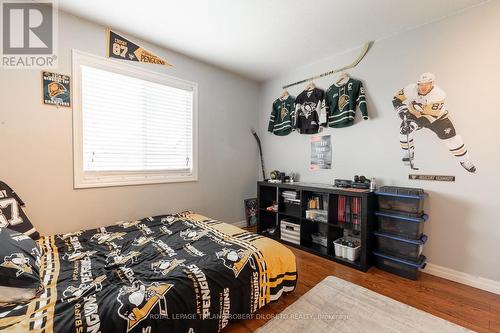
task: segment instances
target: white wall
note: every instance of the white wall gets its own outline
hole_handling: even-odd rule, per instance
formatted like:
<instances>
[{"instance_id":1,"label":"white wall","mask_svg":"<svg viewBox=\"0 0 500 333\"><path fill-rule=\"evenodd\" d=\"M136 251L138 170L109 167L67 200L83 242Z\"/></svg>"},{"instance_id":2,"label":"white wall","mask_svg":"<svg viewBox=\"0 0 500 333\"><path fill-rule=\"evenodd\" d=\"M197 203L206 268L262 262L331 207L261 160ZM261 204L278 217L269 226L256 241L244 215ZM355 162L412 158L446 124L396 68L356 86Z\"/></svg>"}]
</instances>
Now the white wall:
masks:
<instances>
[{"instance_id":1,"label":"white wall","mask_svg":"<svg viewBox=\"0 0 500 333\"><path fill-rule=\"evenodd\" d=\"M359 121L351 127L325 130L324 134L331 134L333 142L333 169L314 172L308 171L310 149L309 136L293 133L286 137L277 137L266 132L272 101L279 96L283 85L351 63L360 50L355 50L305 65L264 83L261 88L261 102L259 118L259 130L262 136L267 171L274 169L299 172L303 181L332 183L334 178L350 179L357 174L375 177L380 184L419 187L424 188L430 195L425 208L431 218L424 230L430 237L424 251L431 263L474 275L500 281L500 215L499 198L500 178L498 145L500 141L500 96L498 92L500 73L500 2L492 2L442 21L398 34L387 39L377 41L366 57L357 68L349 71L351 76L363 80L367 91L370 121ZM416 80L419 74L429 70L436 74L439 85L447 92L450 115L468 147L472 158L479 168L476 175L468 174L433 133L422 129L415 138L417 164L421 168L420 173L456 175L456 183L408 181L409 169L402 165L398 133L400 121L392 107L391 100L396 91ZM315 81L317 86L325 89L334 82L336 75ZM288 90L295 96L305 87L301 85ZM329 35L325 30L325 42Z\"/></svg>"},{"instance_id":2,"label":"white wall","mask_svg":"<svg viewBox=\"0 0 500 333\"><path fill-rule=\"evenodd\" d=\"M256 195L255 182L257 151L250 129L256 125L259 87L255 82L156 46L137 40L143 46L163 57L173 64L173 68L142 64L137 65L199 83L199 182L73 190L72 110L42 106L41 101L41 72L37 70L0 70L0 178L9 184L17 191L27 204L27 212L33 223L43 234L59 233L109 224L118 220L138 218L151 215L190 209L227 222L236 222L244 219L243 199ZM71 49L74 48L97 55L105 56L106 39L104 27L61 12L59 22L59 68L53 71L71 75Z\"/></svg>"}]
</instances>

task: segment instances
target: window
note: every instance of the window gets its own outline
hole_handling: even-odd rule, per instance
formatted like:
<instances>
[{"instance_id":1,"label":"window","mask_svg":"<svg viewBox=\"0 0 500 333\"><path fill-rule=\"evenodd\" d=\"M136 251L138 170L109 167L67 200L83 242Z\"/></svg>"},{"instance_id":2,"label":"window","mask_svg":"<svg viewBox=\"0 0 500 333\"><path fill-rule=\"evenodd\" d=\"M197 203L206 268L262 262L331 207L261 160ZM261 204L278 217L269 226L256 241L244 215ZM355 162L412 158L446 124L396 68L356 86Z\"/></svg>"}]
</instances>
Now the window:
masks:
<instances>
[{"instance_id":1,"label":"window","mask_svg":"<svg viewBox=\"0 0 500 333\"><path fill-rule=\"evenodd\" d=\"M73 71L75 99L74 108L74 179L76 188L191 181L197 180L197 156L196 151L197 117L197 84L171 77L118 61L95 56L73 50Z\"/></svg>"}]
</instances>

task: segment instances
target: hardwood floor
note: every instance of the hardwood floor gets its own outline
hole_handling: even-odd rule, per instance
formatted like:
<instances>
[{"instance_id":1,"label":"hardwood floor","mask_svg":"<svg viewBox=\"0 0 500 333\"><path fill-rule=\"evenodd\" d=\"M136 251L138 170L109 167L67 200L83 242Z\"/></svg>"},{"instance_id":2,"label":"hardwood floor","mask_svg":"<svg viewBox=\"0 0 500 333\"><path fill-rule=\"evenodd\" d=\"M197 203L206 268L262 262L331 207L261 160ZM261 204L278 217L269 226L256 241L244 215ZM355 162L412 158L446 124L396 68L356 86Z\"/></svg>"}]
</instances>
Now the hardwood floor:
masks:
<instances>
[{"instance_id":1,"label":"hardwood floor","mask_svg":"<svg viewBox=\"0 0 500 333\"><path fill-rule=\"evenodd\" d=\"M222 333L252 332L262 325L275 314L279 313L288 306L326 277L332 275L364 287L404 303L478 332L495 332L500 333L500 295L498 295L423 273L419 281L410 281L385 272L373 267L366 273L364 273L292 247L288 247L296 254L298 274L298 283L295 291L264 307L257 312L263 318L255 319L234 321L224 329Z\"/></svg>"}]
</instances>

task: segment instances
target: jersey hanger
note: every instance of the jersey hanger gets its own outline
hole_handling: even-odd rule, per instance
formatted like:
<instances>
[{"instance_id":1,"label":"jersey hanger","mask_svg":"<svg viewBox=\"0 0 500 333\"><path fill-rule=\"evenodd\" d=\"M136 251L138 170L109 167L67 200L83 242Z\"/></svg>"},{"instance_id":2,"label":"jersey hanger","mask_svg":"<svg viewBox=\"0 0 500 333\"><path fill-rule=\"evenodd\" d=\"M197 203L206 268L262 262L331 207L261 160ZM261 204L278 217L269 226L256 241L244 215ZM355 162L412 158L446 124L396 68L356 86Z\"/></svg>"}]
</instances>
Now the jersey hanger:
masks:
<instances>
[{"instance_id":1,"label":"jersey hanger","mask_svg":"<svg viewBox=\"0 0 500 333\"><path fill-rule=\"evenodd\" d=\"M346 83L349 79L350 78L348 74L349 73L343 72L342 73L339 77L339 78L336 82L335 84L337 85L341 85Z\"/></svg>"},{"instance_id":2,"label":"jersey hanger","mask_svg":"<svg viewBox=\"0 0 500 333\"><path fill-rule=\"evenodd\" d=\"M281 95L280 98L282 100L286 99L289 95L289 92L286 90L284 90Z\"/></svg>"},{"instance_id":3,"label":"jersey hanger","mask_svg":"<svg viewBox=\"0 0 500 333\"><path fill-rule=\"evenodd\" d=\"M307 84L305 88L305 90L312 90L316 87L315 86L314 82L311 82Z\"/></svg>"}]
</instances>

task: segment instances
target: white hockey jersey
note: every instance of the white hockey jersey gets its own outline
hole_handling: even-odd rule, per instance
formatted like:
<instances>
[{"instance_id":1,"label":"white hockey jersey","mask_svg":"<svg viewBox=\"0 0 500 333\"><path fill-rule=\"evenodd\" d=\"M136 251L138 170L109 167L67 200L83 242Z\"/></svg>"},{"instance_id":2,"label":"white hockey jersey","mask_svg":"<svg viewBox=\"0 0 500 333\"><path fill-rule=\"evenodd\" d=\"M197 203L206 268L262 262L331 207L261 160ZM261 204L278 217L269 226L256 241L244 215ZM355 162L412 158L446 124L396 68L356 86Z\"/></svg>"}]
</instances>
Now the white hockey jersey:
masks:
<instances>
[{"instance_id":1,"label":"white hockey jersey","mask_svg":"<svg viewBox=\"0 0 500 333\"><path fill-rule=\"evenodd\" d=\"M446 93L435 84L432 89L427 95L420 95L418 92L418 88L417 84L410 84L399 91L394 98L399 100L407 106L409 110L409 112L418 118L423 117L427 118L431 123L436 120L446 118L448 114L446 103Z\"/></svg>"}]
</instances>

